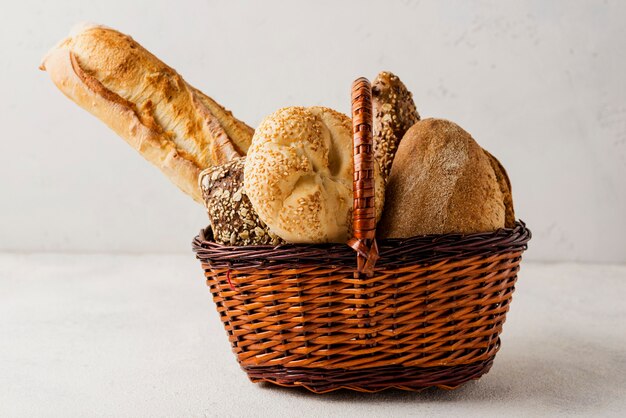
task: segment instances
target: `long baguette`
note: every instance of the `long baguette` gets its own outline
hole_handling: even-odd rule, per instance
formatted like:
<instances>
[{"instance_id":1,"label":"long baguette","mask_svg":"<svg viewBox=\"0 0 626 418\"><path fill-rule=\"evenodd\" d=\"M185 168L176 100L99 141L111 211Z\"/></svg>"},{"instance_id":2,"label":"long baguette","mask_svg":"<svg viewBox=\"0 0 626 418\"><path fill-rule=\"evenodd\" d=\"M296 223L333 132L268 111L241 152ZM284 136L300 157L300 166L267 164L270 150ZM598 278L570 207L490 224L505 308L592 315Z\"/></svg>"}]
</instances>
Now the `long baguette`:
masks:
<instances>
[{"instance_id":1,"label":"long baguette","mask_svg":"<svg viewBox=\"0 0 626 418\"><path fill-rule=\"evenodd\" d=\"M251 141L253 129L238 119L212 99L186 83L176 71L165 64L127 35L103 26L87 25L76 29L45 56L40 68L48 72L52 80L65 95L104 122L149 161L155 165L183 191L202 204L201 194L198 184L198 175L203 169L229 161L246 153Z\"/></svg>"}]
</instances>

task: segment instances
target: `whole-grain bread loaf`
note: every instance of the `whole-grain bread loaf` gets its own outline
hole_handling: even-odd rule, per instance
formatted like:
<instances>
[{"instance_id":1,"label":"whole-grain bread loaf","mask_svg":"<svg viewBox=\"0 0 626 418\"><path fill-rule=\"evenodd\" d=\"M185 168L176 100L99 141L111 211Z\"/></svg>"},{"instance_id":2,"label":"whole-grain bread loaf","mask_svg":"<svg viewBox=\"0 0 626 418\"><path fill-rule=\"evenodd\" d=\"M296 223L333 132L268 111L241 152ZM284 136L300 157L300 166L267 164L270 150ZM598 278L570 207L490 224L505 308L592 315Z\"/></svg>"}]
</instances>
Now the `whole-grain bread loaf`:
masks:
<instances>
[{"instance_id":1,"label":"whole-grain bread loaf","mask_svg":"<svg viewBox=\"0 0 626 418\"><path fill-rule=\"evenodd\" d=\"M200 174L199 179L200 186L212 229L214 240L219 243L226 245L276 245L283 242L278 236L272 233L264 223L260 220L245 191L243 175L245 156L224 164L206 169Z\"/></svg>"},{"instance_id":2,"label":"whole-grain bread loaf","mask_svg":"<svg viewBox=\"0 0 626 418\"><path fill-rule=\"evenodd\" d=\"M286 241L292 243L311 243L346 242L350 237L353 207L353 174L354 170L351 119L345 115L325 107L291 107L278 110L264 119L256 130L245 162L245 180L246 190L260 218L268 225L270 229ZM377 163L375 165L376 216L380 218L384 200L384 182Z\"/></svg>"},{"instance_id":3,"label":"whole-grain bread loaf","mask_svg":"<svg viewBox=\"0 0 626 418\"><path fill-rule=\"evenodd\" d=\"M385 71L378 74L372 85L373 127L374 154L380 166L384 179L388 178L396 151L401 140L408 129L421 119L417 110L411 93L402 82L399 77L390 72Z\"/></svg>"}]
</instances>

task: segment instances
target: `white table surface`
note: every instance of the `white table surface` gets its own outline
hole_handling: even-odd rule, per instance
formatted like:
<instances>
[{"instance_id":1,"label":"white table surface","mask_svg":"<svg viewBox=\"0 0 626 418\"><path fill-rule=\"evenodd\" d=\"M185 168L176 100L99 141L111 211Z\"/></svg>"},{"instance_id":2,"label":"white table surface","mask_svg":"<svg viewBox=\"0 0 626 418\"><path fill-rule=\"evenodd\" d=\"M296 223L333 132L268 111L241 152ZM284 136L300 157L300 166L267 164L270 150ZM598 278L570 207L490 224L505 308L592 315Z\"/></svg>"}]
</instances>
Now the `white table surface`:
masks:
<instances>
[{"instance_id":1,"label":"white table surface","mask_svg":"<svg viewBox=\"0 0 626 418\"><path fill-rule=\"evenodd\" d=\"M437 416L624 416L626 406L626 266L523 263L514 299L502 336L503 345L489 374L454 391L430 390L419 393L388 391L376 394L361 394L344 391L317 396L304 391L250 383L237 365L203 279L200 266L191 253L186 255L110 255L0 254L0 417L25 416L220 416L358 416L362 417Z\"/></svg>"}]
</instances>

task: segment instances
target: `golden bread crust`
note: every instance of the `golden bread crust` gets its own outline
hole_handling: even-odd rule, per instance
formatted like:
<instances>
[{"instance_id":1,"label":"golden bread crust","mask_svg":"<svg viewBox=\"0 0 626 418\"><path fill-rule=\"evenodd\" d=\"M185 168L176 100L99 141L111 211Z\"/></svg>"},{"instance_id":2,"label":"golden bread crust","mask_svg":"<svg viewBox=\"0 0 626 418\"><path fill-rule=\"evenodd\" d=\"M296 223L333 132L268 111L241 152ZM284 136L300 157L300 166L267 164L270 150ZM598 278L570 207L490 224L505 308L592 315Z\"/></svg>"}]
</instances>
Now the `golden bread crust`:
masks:
<instances>
[{"instance_id":1,"label":"golden bread crust","mask_svg":"<svg viewBox=\"0 0 626 418\"><path fill-rule=\"evenodd\" d=\"M351 228L353 197L352 125L349 117L331 109L320 107L291 107L278 110L264 119L256 130L245 164L244 173L245 189L260 219L276 234L288 242L303 243L347 242ZM384 201L384 182L376 164L376 189L377 217L381 214Z\"/></svg>"},{"instance_id":2,"label":"golden bread crust","mask_svg":"<svg viewBox=\"0 0 626 418\"><path fill-rule=\"evenodd\" d=\"M100 26L84 26L61 42L47 54L40 67L48 72L52 80L65 95L104 122L172 180L178 187L197 201L203 202L197 181L200 171L208 167L228 161L244 154L251 140L253 130L211 99L187 84L177 72L162 62L130 37L112 29Z\"/></svg>"}]
</instances>

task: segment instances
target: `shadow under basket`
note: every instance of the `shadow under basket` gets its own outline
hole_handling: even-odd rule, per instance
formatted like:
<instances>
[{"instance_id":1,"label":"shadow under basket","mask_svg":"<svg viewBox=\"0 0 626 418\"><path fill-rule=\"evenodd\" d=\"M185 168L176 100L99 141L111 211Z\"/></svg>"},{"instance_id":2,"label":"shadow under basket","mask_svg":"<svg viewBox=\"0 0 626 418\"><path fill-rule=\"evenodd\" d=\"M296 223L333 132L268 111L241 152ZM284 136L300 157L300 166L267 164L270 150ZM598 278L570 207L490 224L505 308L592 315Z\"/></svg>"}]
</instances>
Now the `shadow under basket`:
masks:
<instances>
[{"instance_id":1,"label":"shadow under basket","mask_svg":"<svg viewBox=\"0 0 626 418\"><path fill-rule=\"evenodd\" d=\"M355 278L356 262L353 249L344 244L261 246L238 247L221 245L212 241L210 227L202 231L193 242L193 248L202 265L215 303L239 363L253 382L265 381L284 386L302 386L314 392L321 393L343 388L371 392L392 388L418 390L434 386L451 389L487 373L500 346L499 337L511 300L522 254L532 235L521 220L514 228L462 236L456 234L421 236L408 239L382 240L378 242L379 256L372 276Z\"/></svg>"}]
</instances>

